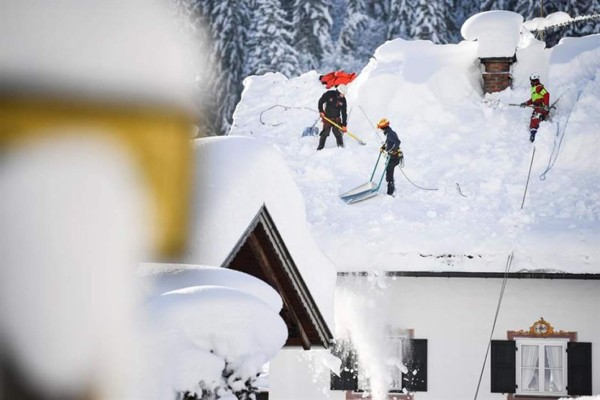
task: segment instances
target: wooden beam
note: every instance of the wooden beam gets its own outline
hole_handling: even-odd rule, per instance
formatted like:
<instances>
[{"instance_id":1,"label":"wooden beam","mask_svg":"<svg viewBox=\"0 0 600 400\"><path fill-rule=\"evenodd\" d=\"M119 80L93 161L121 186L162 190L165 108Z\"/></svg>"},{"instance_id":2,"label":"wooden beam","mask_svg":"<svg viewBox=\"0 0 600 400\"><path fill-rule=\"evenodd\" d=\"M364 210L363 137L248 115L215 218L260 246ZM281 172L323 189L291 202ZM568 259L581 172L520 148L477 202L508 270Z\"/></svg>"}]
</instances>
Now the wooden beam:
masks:
<instances>
[{"instance_id":1,"label":"wooden beam","mask_svg":"<svg viewBox=\"0 0 600 400\"><path fill-rule=\"evenodd\" d=\"M290 317L296 324L298 328L303 349L308 350L311 348L311 344L310 339L300 319L292 306L292 303L286 289L275 271L275 269L263 248L260 241L253 230L248 239L248 243L252 252L259 261L261 268L265 274L272 282L276 286L278 291L287 307L287 310Z\"/></svg>"}]
</instances>

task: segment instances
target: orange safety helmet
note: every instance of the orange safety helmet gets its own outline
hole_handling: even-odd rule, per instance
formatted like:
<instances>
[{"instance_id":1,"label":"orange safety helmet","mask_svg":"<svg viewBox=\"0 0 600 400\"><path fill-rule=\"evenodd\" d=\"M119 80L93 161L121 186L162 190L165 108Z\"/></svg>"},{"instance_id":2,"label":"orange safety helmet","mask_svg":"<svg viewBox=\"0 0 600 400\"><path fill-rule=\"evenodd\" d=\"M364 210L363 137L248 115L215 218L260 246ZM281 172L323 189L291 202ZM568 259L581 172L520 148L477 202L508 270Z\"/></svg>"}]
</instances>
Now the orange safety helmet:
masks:
<instances>
[{"instance_id":1,"label":"orange safety helmet","mask_svg":"<svg viewBox=\"0 0 600 400\"><path fill-rule=\"evenodd\" d=\"M378 123L376 128L383 129L390 126L389 125L390 123L388 119L384 118L382 118Z\"/></svg>"}]
</instances>

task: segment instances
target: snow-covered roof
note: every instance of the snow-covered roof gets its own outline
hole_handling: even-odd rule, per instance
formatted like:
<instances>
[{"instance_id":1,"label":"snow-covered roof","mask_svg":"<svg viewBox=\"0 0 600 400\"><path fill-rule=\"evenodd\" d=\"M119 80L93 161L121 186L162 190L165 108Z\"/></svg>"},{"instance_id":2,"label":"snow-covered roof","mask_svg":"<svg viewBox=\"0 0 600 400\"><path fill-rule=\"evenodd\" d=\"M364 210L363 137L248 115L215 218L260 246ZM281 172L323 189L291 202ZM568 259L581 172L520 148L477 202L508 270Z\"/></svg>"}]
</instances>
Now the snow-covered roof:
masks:
<instances>
[{"instance_id":1,"label":"snow-covered roof","mask_svg":"<svg viewBox=\"0 0 600 400\"><path fill-rule=\"evenodd\" d=\"M290 80L277 73L249 77L235 113L231 135L252 136L280 151L306 203L306 217L315 240L340 271L429 271L504 272L508 255L514 253L511 272L539 271L577 273L599 273L600 208L598 200L600 167L594 143L600 121L597 74L600 69L599 35L565 40L553 49L543 49L535 39L520 43L518 62L513 66L514 88L482 98L478 42L462 42L457 45L434 45L428 42L396 40L385 43L348 89L349 130L367 143L364 147L347 135L344 149L337 149L331 135L324 150L316 152L318 137L302 137L302 132L317 121L317 102L324 89L314 71ZM382 117L388 118L402 141L406 166L395 171L397 194L395 198L383 195L349 206L338 195L369 180L384 136L372 127ZM560 99L550 121L542 123L534 146L528 141L531 110L507 105L529 99L529 73L540 72L553 101ZM517 17L507 14L511 47ZM505 18L492 18L491 25ZM470 33L485 31L483 27Z\"/></svg>"},{"instance_id":2,"label":"snow-covered roof","mask_svg":"<svg viewBox=\"0 0 600 400\"><path fill-rule=\"evenodd\" d=\"M191 264L221 266L238 243L242 236L264 204L274 221L281 236L304 281L326 322L331 326L333 319L333 290L336 278L335 268L332 263L319 249L308 229L303 198L281 154L263 141L251 138L233 137L215 137L196 140L196 155L193 218L189 250L184 262Z\"/></svg>"}]
</instances>

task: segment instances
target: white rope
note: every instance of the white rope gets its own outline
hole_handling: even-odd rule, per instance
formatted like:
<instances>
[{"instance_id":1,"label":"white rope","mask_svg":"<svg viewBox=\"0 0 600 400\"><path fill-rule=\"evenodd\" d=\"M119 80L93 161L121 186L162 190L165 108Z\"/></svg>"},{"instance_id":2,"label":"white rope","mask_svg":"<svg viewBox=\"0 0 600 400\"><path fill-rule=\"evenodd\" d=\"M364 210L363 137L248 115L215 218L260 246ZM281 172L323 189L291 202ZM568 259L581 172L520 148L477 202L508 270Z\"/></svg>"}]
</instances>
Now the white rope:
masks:
<instances>
[{"instance_id":1,"label":"white rope","mask_svg":"<svg viewBox=\"0 0 600 400\"><path fill-rule=\"evenodd\" d=\"M530 178L531 172L532 167L536 149L534 145L533 150L530 165L528 175L524 192L521 207L522 210L523 208L524 204Z\"/></svg>"},{"instance_id":2,"label":"white rope","mask_svg":"<svg viewBox=\"0 0 600 400\"><path fill-rule=\"evenodd\" d=\"M504 293L511 264L512 264L514 250L508 257L506 265L502 284L497 306L493 323L490 335L488 342L486 353L484 358L482 367L474 398L476 400L477 398L485 367L489 353L494 332L499 312L503 298Z\"/></svg>"}]
</instances>

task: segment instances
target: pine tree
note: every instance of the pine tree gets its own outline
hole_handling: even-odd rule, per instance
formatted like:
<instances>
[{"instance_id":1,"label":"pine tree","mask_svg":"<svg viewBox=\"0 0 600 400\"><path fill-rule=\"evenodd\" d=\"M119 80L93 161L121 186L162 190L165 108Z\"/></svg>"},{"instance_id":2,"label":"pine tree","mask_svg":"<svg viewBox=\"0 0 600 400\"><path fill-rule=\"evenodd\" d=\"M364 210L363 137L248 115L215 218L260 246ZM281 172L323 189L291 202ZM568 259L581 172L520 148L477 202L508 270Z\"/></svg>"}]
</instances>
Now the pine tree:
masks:
<instances>
[{"instance_id":1,"label":"pine tree","mask_svg":"<svg viewBox=\"0 0 600 400\"><path fill-rule=\"evenodd\" d=\"M342 53L347 54L355 54L360 50L361 44L360 39L367 28L369 18L366 13L366 6L364 0L348 0L346 11L346 15L340 35L339 40Z\"/></svg>"},{"instance_id":2,"label":"pine tree","mask_svg":"<svg viewBox=\"0 0 600 400\"><path fill-rule=\"evenodd\" d=\"M440 36L440 43L457 43L462 40L462 35L461 37L460 30L464 19L458 21L454 11L456 8L455 0L443 0L440 11L441 11L444 22L445 29Z\"/></svg>"},{"instance_id":3,"label":"pine tree","mask_svg":"<svg viewBox=\"0 0 600 400\"><path fill-rule=\"evenodd\" d=\"M212 83L215 79L214 71L216 66L214 57L206 57L206 54L212 54L211 39L209 29L209 20L205 16L211 6L211 2L205 1L201 3L195 0L170 0L176 16L182 20L181 29L189 35L194 41L194 46L200 46L196 52L191 53L197 58L189 61L198 68L196 79L197 101L198 113L200 117L196 122L198 126L198 136L206 136L216 134L215 129L216 124L219 119L215 100L215 96L211 93L214 88Z\"/></svg>"},{"instance_id":4,"label":"pine tree","mask_svg":"<svg viewBox=\"0 0 600 400\"><path fill-rule=\"evenodd\" d=\"M541 16L540 4L539 0L521 0L517 5L514 11L522 15L526 21Z\"/></svg>"},{"instance_id":5,"label":"pine tree","mask_svg":"<svg viewBox=\"0 0 600 400\"><path fill-rule=\"evenodd\" d=\"M415 39L431 40L435 43L446 43L446 38L445 37L447 30L445 12L441 3L428 0L417 0L413 17L411 33L411 37Z\"/></svg>"},{"instance_id":6,"label":"pine tree","mask_svg":"<svg viewBox=\"0 0 600 400\"><path fill-rule=\"evenodd\" d=\"M214 92L218 101L217 110L219 118L216 122L218 131L225 133L230 127L232 115L241 93L241 83L243 79L244 64L246 53L247 38L248 34L246 28L249 24L248 15L249 17L248 3L243 0L216 0L210 14L210 24L211 32L214 43L214 55L217 66L217 79L213 82Z\"/></svg>"},{"instance_id":7,"label":"pine tree","mask_svg":"<svg viewBox=\"0 0 600 400\"><path fill-rule=\"evenodd\" d=\"M300 55L301 68L306 71L319 68L326 58L331 56L333 48L330 32L332 21L328 7L328 1L322 0L294 0L294 14L293 23L297 28L295 35L295 47Z\"/></svg>"},{"instance_id":8,"label":"pine tree","mask_svg":"<svg viewBox=\"0 0 600 400\"><path fill-rule=\"evenodd\" d=\"M252 5L251 27L248 40L248 55L244 70L246 76L255 74L259 75L268 72L279 72L289 77L299 74L299 64L297 52L292 46L291 23L286 20L286 11L280 7L280 0L255 0Z\"/></svg>"},{"instance_id":9,"label":"pine tree","mask_svg":"<svg viewBox=\"0 0 600 400\"><path fill-rule=\"evenodd\" d=\"M414 5L414 0L391 0L390 4L389 19L387 35L387 39L390 40L396 38L400 38L409 39L410 37L411 23L410 25L411 17L414 13L415 3Z\"/></svg>"}]
</instances>

